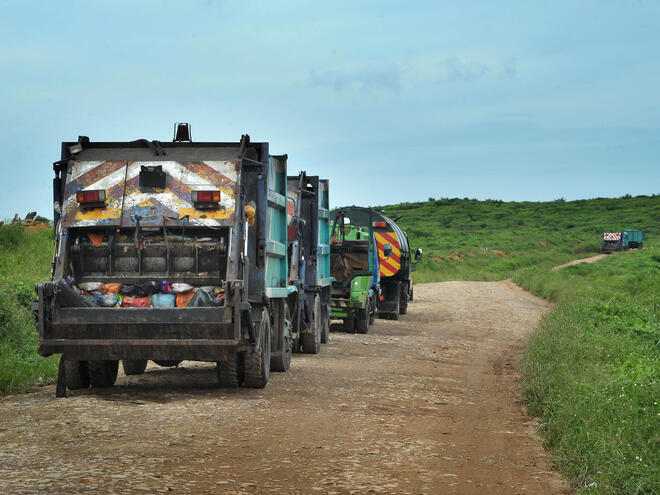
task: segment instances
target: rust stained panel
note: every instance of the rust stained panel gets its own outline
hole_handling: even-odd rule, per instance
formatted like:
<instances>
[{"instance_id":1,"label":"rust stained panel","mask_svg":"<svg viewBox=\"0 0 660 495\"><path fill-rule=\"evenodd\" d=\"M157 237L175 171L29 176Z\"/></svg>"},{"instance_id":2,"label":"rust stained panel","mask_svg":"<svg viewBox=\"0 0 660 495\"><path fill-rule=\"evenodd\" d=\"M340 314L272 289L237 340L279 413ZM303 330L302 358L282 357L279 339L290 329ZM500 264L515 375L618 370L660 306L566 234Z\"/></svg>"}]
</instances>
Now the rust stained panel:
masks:
<instances>
[{"instance_id":1,"label":"rust stained panel","mask_svg":"<svg viewBox=\"0 0 660 495\"><path fill-rule=\"evenodd\" d=\"M123 203L127 161L112 160L114 161L74 161L67 174L65 189L65 199L62 206L62 222L65 227L102 226L120 225ZM106 196L105 208L83 208L77 203L76 192L83 190L98 190L105 190Z\"/></svg>"},{"instance_id":2,"label":"rust stained panel","mask_svg":"<svg viewBox=\"0 0 660 495\"><path fill-rule=\"evenodd\" d=\"M236 191L238 179L238 170L235 162L223 161L186 162L163 161L161 162L130 162L127 168L126 190L122 218L122 226L135 225L134 216L140 215L140 225L163 225L165 217L180 219L187 216L190 218L190 224L216 226L233 224L234 220ZM165 189L139 190L139 175L142 165L160 165L167 176ZM193 190L221 190L221 200L219 209L197 210L192 203L192 194ZM171 224L172 220L166 221Z\"/></svg>"}]
</instances>

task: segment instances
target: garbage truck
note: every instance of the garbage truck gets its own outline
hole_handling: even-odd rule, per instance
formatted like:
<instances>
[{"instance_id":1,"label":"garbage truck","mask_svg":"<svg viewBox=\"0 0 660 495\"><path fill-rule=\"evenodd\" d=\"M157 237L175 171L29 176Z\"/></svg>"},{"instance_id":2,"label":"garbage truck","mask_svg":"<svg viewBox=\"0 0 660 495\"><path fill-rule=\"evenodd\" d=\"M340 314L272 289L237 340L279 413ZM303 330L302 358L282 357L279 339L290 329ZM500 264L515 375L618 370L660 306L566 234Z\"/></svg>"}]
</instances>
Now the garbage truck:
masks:
<instances>
[{"instance_id":1,"label":"garbage truck","mask_svg":"<svg viewBox=\"0 0 660 495\"><path fill-rule=\"evenodd\" d=\"M344 330L351 333L355 332L366 334L375 319L380 291L378 256L372 223L372 209L352 206L334 210L334 219L331 232L330 249L331 276L335 279L332 289L331 310L331 318L341 320Z\"/></svg>"},{"instance_id":2,"label":"garbage truck","mask_svg":"<svg viewBox=\"0 0 660 495\"><path fill-rule=\"evenodd\" d=\"M263 388L269 380L272 353L278 353L289 324L286 320L287 278L287 155L271 155L268 142L252 142L247 134L237 142L192 142L189 124L176 124L174 141L95 142L82 135L77 141L62 142L61 159L54 163L53 195L54 199L55 249L51 279L36 285L37 297L34 307L40 340L39 353L43 356L61 354L57 395L66 395L66 389L113 386L120 359L127 373L142 373L148 359L165 364L193 360L217 363L217 377L221 386Z\"/></svg>"},{"instance_id":3,"label":"garbage truck","mask_svg":"<svg viewBox=\"0 0 660 495\"><path fill-rule=\"evenodd\" d=\"M289 345L293 351L315 354L320 353L321 343L326 343L329 337L331 284L333 280L330 275L329 218L329 181L315 176L309 176L303 171L296 176L289 176L287 182L287 232L288 286L289 292L286 311L287 320L291 321L291 338L283 346L284 352L273 354L273 370L282 371L288 367L290 360Z\"/></svg>"},{"instance_id":4,"label":"garbage truck","mask_svg":"<svg viewBox=\"0 0 660 495\"><path fill-rule=\"evenodd\" d=\"M631 249L638 249L643 247L643 232L640 230L626 230L628 231L616 232L607 232L603 233L602 251L605 252L621 251Z\"/></svg>"},{"instance_id":5,"label":"garbage truck","mask_svg":"<svg viewBox=\"0 0 660 495\"><path fill-rule=\"evenodd\" d=\"M378 299L378 316L384 318L399 319L399 315L407 313L408 301L413 299L413 281L410 273L414 270L413 261L419 261L422 256L422 250L417 248L412 258L407 233L400 228L396 222L383 214L376 212L372 212L372 222L376 244L378 252L380 275L380 284L381 292Z\"/></svg>"}]
</instances>

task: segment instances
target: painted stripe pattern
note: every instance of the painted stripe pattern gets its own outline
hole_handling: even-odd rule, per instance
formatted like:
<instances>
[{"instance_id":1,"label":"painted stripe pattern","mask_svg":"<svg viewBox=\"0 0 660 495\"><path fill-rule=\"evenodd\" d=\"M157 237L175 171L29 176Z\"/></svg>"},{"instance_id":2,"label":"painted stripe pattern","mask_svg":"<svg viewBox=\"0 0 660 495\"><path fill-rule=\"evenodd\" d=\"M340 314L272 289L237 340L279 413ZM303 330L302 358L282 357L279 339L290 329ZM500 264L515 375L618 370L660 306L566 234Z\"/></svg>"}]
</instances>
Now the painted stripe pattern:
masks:
<instances>
[{"instance_id":1,"label":"painted stripe pattern","mask_svg":"<svg viewBox=\"0 0 660 495\"><path fill-rule=\"evenodd\" d=\"M394 232L375 232L374 234L378 251L380 271L380 277L389 277L394 275L400 270L400 258L401 254L400 250L400 246L397 234ZM385 257L384 252L384 246L389 243L392 247L392 255L389 257Z\"/></svg>"},{"instance_id":2,"label":"painted stripe pattern","mask_svg":"<svg viewBox=\"0 0 660 495\"><path fill-rule=\"evenodd\" d=\"M331 301L331 307L334 308L346 308L350 307L350 301L346 299L337 299L333 298Z\"/></svg>"},{"instance_id":3,"label":"painted stripe pattern","mask_svg":"<svg viewBox=\"0 0 660 495\"><path fill-rule=\"evenodd\" d=\"M233 222L238 174L237 164L227 161L204 161L188 162L168 161L148 162L104 161L82 161L73 163L69 171L65 188L64 223L66 227L101 225L126 226L135 225L134 216L141 216L140 225L163 225L165 216L175 219L189 218L191 224L215 226ZM160 165L167 176L165 189L139 190L139 174L143 165L154 166ZM76 191L101 189L106 192L106 208L83 209L79 206L76 199ZM197 210L192 203L192 193L196 190L220 190L220 208Z\"/></svg>"},{"instance_id":4,"label":"painted stripe pattern","mask_svg":"<svg viewBox=\"0 0 660 495\"><path fill-rule=\"evenodd\" d=\"M606 241L617 241L621 240L621 233L619 232L609 232L603 234L603 240Z\"/></svg>"}]
</instances>

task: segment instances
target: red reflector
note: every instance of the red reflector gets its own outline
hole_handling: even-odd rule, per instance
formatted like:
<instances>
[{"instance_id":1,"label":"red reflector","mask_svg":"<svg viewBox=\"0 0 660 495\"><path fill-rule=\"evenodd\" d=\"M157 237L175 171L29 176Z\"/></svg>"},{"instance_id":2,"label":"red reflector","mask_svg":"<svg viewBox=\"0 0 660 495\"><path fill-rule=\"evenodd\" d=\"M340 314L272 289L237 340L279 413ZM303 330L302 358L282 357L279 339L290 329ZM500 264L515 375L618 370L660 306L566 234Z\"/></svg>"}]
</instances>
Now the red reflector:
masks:
<instances>
[{"instance_id":1,"label":"red reflector","mask_svg":"<svg viewBox=\"0 0 660 495\"><path fill-rule=\"evenodd\" d=\"M383 295L379 295L379 300L382 301L384 300L384 296Z\"/></svg>"},{"instance_id":2,"label":"red reflector","mask_svg":"<svg viewBox=\"0 0 660 495\"><path fill-rule=\"evenodd\" d=\"M383 221L375 221L377 222L373 222L372 226L375 228L385 228L387 225L387 223Z\"/></svg>"},{"instance_id":3,"label":"red reflector","mask_svg":"<svg viewBox=\"0 0 660 495\"><path fill-rule=\"evenodd\" d=\"M216 190L211 191L193 191L193 201L201 203L218 203L220 200L220 191Z\"/></svg>"},{"instance_id":4,"label":"red reflector","mask_svg":"<svg viewBox=\"0 0 660 495\"><path fill-rule=\"evenodd\" d=\"M76 193L76 198L79 203L100 203L105 202L105 190L81 190Z\"/></svg>"}]
</instances>

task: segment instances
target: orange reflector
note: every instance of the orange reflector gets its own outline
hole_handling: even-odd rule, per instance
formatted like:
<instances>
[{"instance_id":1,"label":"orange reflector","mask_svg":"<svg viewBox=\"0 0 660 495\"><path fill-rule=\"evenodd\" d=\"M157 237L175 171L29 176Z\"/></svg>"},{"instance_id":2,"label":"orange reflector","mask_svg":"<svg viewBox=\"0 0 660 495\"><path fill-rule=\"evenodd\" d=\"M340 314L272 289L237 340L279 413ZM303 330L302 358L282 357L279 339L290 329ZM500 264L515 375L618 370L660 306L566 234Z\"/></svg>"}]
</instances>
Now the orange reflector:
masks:
<instances>
[{"instance_id":1,"label":"orange reflector","mask_svg":"<svg viewBox=\"0 0 660 495\"><path fill-rule=\"evenodd\" d=\"M375 228L383 228L387 227L387 223L383 221L375 221L377 222L373 222L372 225Z\"/></svg>"},{"instance_id":2,"label":"orange reflector","mask_svg":"<svg viewBox=\"0 0 660 495\"><path fill-rule=\"evenodd\" d=\"M384 300L384 295L380 294L382 295L379 295L379 300L382 301Z\"/></svg>"},{"instance_id":3,"label":"orange reflector","mask_svg":"<svg viewBox=\"0 0 660 495\"><path fill-rule=\"evenodd\" d=\"M76 196L77 201L82 204L89 203L105 203L106 197L105 190L80 190L82 191L77 191Z\"/></svg>"}]
</instances>

